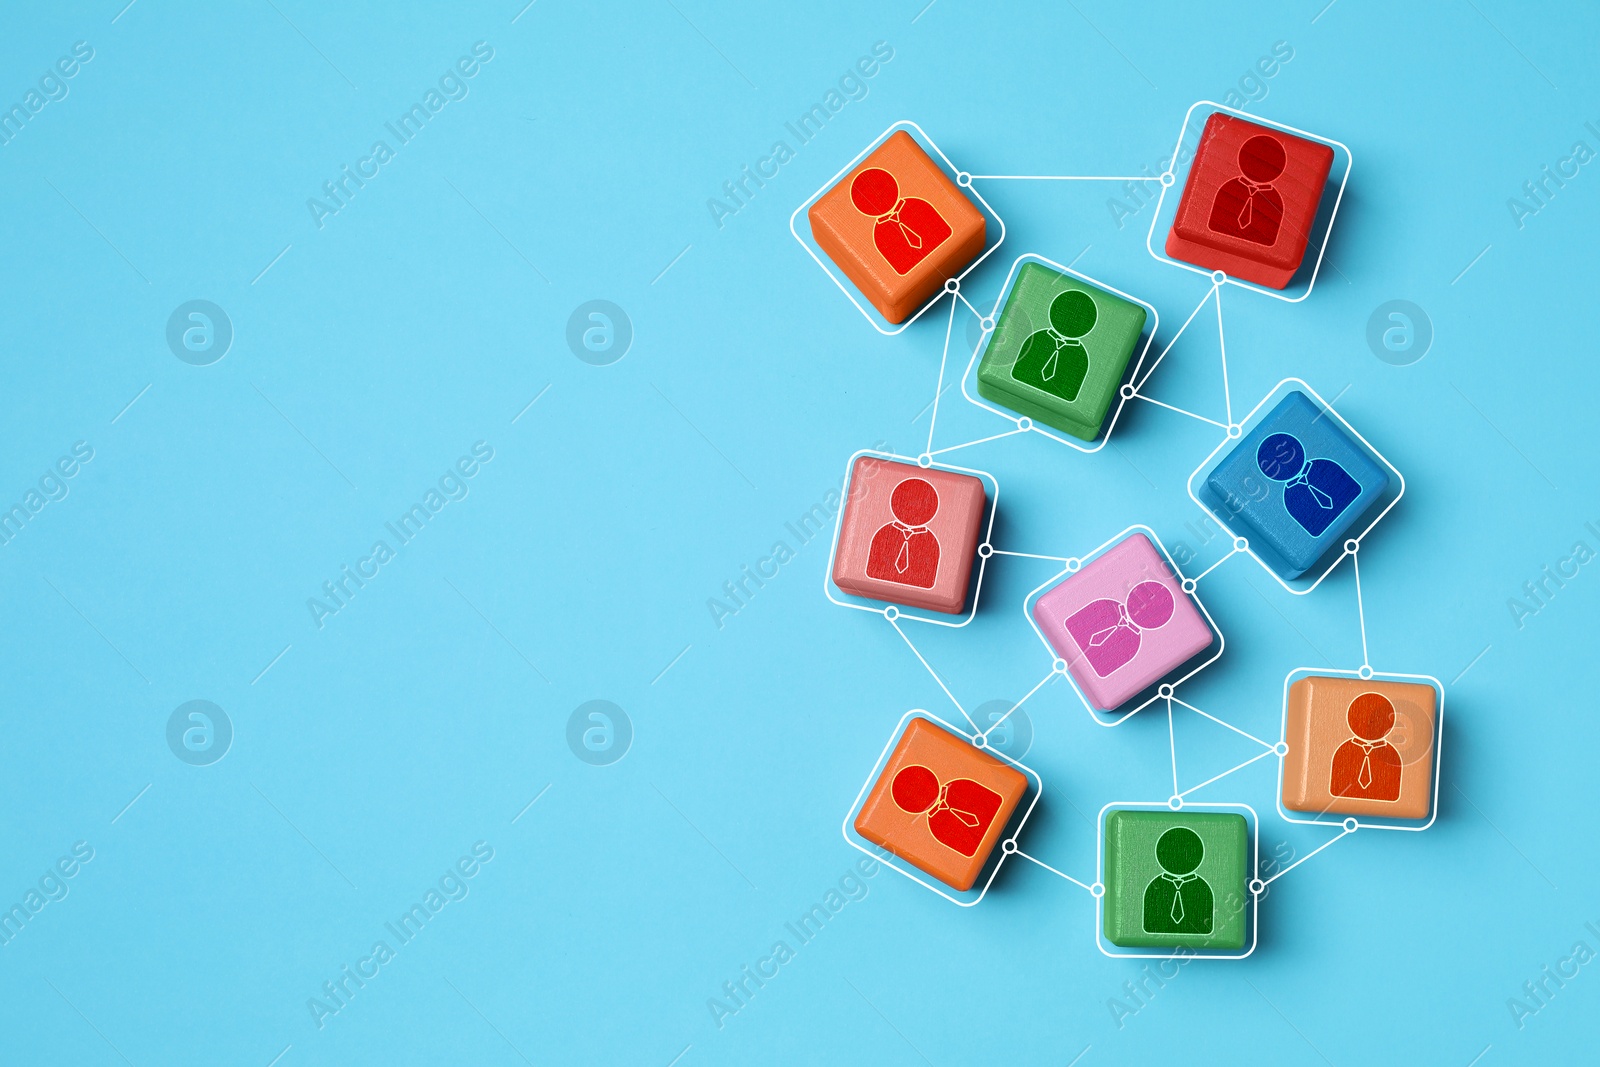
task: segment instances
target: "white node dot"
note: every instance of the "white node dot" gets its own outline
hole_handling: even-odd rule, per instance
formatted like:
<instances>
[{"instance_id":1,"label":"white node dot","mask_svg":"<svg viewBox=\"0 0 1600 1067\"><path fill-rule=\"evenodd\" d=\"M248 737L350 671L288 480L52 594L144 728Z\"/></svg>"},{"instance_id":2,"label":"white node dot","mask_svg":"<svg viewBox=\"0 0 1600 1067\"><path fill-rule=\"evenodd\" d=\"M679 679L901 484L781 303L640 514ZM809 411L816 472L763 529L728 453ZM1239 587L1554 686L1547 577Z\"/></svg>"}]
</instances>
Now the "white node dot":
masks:
<instances>
[{"instance_id":1,"label":"white node dot","mask_svg":"<svg viewBox=\"0 0 1600 1067\"><path fill-rule=\"evenodd\" d=\"M993 555L994 550L991 545L986 542L978 546L978 554L980 558L986 559Z\"/></svg>"},{"instance_id":2,"label":"white node dot","mask_svg":"<svg viewBox=\"0 0 1600 1067\"><path fill-rule=\"evenodd\" d=\"M1002 845L1002 850L1007 854L1015 853L1018 849L1015 839L1007 838Z\"/></svg>"},{"instance_id":3,"label":"white node dot","mask_svg":"<svg viewBox=\"0 0 1600 1067\"><path fill-rule=\"evenodd\" d=\"M1344 820L1343 825L1344 829L1348 832L1353 832L1357 830L1359 825L1358 821L1354 818L1348 818Z\"/></svg>"},{"instance_id":4,"label":"white node dot","mask_svg":"<svg viewBox=\"0 0 1600 1067\"><path fill-rule=\"evenodd\" d=\"M1216 270L1211 273L1211 278L1215 286L1220 286L1227 281L1227 273L1221 270Z\"/></svg>"},{"instance_id":5,"label":"white node dot","mask_svg":"<svg viewBox=\"0 0 1600 1067\"><path fill-rule=\"evenodd\" d=\"M975 748L982 749L987 748L987 739L984 734L980 733L973 738L972 743Z\"/></svg>"},{"instance_id":6,"label":"white node dot","mask_svg":"<svg viewBox=\"0 0 1600 1067\"><path fill-rule=\"evenodd\" d=\"M1360 542L1356 539L1348 539L1344 546L1346 553L1353 555L1359 551L1360 547Z\"/></svg>"},{"instance_id":7,"label":"white node dot","mask_svg":"<svg viewBox=\"0 0 1600 1067\"><path fill-rule=\"evenodd\" d=\"M1184 592L1192 594L1194 593L1197 587L1196 582L1192 579L1185 578L1181 584Z\"/></svg>"},{"instance_id":8,"label":"white node dot","mask_svg":"<svg viewBox=\"0 0 1600 1067\"><path fill-rule=\"evenodd\" d=\"M1081 561L1076 558L1068 558L1065 562L1065 569L1070 573L1075 573L1081 566Z\"/></svg>"},{"instance_id":9,"label":"white node dot","mask_svg":"<svg viewBox=\"0 0 1600 1067\"><path fill-rule=\"evenodd\" d=\"M1031 418L1027 417L1022 417L1017 420L1018 429L1022 431L1028 431L1032 429L1033 425Z\"/></svg>"},{"instance_id":10,"label":"white node dot","mask_svg":"<svg viewBox=\"0 0 1600 1067\"><path fill-rule=\"evenodd\" d=\"M1057 673L1063 674L1067 673L1068 665L1064 659L1057 658L1053 662L1053 670Z\"/></svg>"},{"instance_id":11,"label":"white node dot","mask_svg":"<svg viewBox=\"0 0 1600 1067\"><path fill-rule=\"evenodd\" d=\"M945 292L953 294L959 292L960 286L959 279L951 278L944 283L944 288Z\"/></svg>"},{"instance_id":12,"label":"white node dot","mask_svg":"<svg viewBox=\"0 0 1600 1067\"><path fill-rule=\"evenodd\" d=\"M1165 187L1171 187L1175 182L1175 176L1172 172L1168 171L1162 173L1159 177L1160 183Z\"/></svg>"},{"instance_id":13,"label":"white node dot","mask_svg":"<svg viewBox=\"0 0 1600 1067\"><path fill-rule=\"evenodd\" d=\"M1089 887L1092 896L1098 899L1103 896L1105 892L1105 888L1103 884L1097 881Z\"/></svg>"},{"instance_id":14,"label":"white node dot","mask_svg":"<svg viewBox=\"0 0 1600 1067\"><path fill-rule=\"evenodd\" d=\"M1183 807L1183 799L1177 795L1173 795L1167 802L1169 808L1174 811L1179 810Z\"/></svg>"},{"instance_id":15,"label":"white node dot","mask_svg":"<svg viewBox=\"0 0 1600 1067\"><path fill-rule=\"evenodd\" d=\"M1281 741L1274 746L1274 752L1280 757L1286 757L1290 751L1287 742Z\"/></svg>"},{"instance_id":16,"label":"white node dot","mask_svg":"<svg viewBox=\"0 0 1600 1067\"><path fill-rule=\"evenodd\" d=\"M1260 878L1255 878L1250 881L1249 886L1249 890L1252 895L1259 895L1265 890L1265 884Z\"/></svg>"},{"instance_id":17,"label":"white node dot","mask_svg":"<svg viewBox=\"0 0 1600 1067\"><path fill-rule=\"evenodd\" d=\"M969 172L962 171L958 171L956 176L957 184L962 187L970 187L972 178Z\"/></svg>"},{"instance_id":18,"label":"white node dot","mask_svg":"<svg viewBox=\"0 0 1600 1067\"><path fill-rule=\"evenodd\" d=\"M1372 678L1374 673L1373 669L1368 665L1363 665L1358 671L1358 676L1364 680L1368 680Z\"/></svg>"},{"instance_id":19,"label":"white node dot","mask_svg":"<svg viewBox=\"0 0 1600 1067\"><path fill-rule=\"evenodd\" d=\"M1172 698L1175 692L1174 687L1170 684L1162 684L1158 690L1158 694L1161 698L1168 699Z\"/></svg>"},{"instance_id":20,"label":"white node dot","mask_svg":"<svg viewBox=\"0 0 1600 1067\"><path fill-rule=\"evenodd\" d=\"M898 609L891 605L884 609L883 614L887 620L893 622L898 618L899 614Z\"/></svg>"},{"instance_id":21,"label":"white node dot","mask_svg":"<svg viewBox=\"0 0 1600 1067\"><path fill-rule=\"evenodd\" d=\"M980 327L982 331L986 333L992 331L995 326L995 320L990 317L985 317L980 320Z\"/></svg>"},{"instance_id":22,"label":"white node dot","mask_svg":"<svg viewBox=\"0 0 1600 1067\"><path fill-rule=\"evenodd\" d=\"M1238 424L1230 424L1227 429L1227 434L1230 439L1238 439L1242 434L1242 427Z\"/></svg>"},{"instance_id":23,"label":"white node dot","mask_svg":"<svg viewBox=\"0 0 1600 1067\"><path fill-rule=\"evenodd\" d=\"M1124 384L1120 390L1120 395L1125 399L1130 399L1134 397L1136 390L1132 384Z\"/></svg>"},{"instance_id":24,"label":"white node dot","mask_svg":"<svg viewBox=\"0 0 1600 1067\"><path fill-rule=\"evenodd\" d=\"M1234 540L1234 547L1235 551L1240 552L1246 551L1249 546L1248 540L1243 537L1236 537Z\"/></svg>"},{"instance_id":25,"label":"white node dot","mask_svg":"<svg viewBox=\"0 0 1600 1067\"><path fill-rule=\"evenodd\" d=\"M928 453L919 454L917 461L919 466L925 469L931 466L933 461L932 455Z\"/></svg>"}]
</instances>

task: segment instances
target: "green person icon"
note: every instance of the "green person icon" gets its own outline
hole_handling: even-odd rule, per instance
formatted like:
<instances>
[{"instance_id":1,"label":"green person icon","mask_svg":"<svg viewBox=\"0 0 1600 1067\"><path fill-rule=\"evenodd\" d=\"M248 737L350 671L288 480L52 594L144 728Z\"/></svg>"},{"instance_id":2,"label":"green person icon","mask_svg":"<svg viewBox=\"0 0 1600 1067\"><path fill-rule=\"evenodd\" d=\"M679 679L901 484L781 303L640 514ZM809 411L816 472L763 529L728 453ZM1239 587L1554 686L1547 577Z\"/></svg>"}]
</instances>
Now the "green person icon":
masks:
<instances>
[{"instance_id":1,"label":"green person icon","mask_svg":"<svg viewBox=\"0 0 1600 1067\"><path fill-rule=\"evenodd\" d=\"M1090 357L1080 339L1092 329L1099 315L1093 298L1080 290L1066 290L1056 295L1049 307L1049 326L1031 334L1023 345L1011 372L1014 379L1070 402L1077 398L1088 371Z\"/></svg>"},{"instance_id":2,"label":"green person icon","mask_svg":"<svg viewBox=\"0 0 1600 1067\"><path fill-rule=\"evenodd\" d=\"M1200 836L1188 827L1172 827L1164 832L1155 844L1156 859L1163 869L1148 885L1144 897L1144 928L1147 933L1194 934L1205 935L1213 932L1214 898L1210 885L1195 872L1203 859L1204 847Z\"/></svg>"}]
</instances>

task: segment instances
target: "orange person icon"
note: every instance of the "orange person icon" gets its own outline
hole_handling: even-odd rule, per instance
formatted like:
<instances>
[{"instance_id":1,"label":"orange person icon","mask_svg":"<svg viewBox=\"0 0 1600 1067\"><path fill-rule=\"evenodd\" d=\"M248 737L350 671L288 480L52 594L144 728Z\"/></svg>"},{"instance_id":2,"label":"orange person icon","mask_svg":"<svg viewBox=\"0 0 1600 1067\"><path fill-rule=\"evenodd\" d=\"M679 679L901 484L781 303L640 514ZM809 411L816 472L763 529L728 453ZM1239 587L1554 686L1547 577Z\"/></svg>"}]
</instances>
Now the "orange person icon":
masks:
<instances>
[{"instance_id":1,"label":"orange person icon","mask_svg":"<svg viewBox=\"0 0 1600 1067\"><path fill-rule=\"evenodd\" d=\"M896 179L888 171L873 167L859 173L851 184L851 200L857 210L876 219L873 233L875 246L898 275L906 275L952 234L951 227L929 201L916 197L901 197Z\"/></svg>"},{"instance_id":2,"label":"orange person icon","mask_svg":"<svg viewBox=\"0 0 1600 1067\"><path fill-rule=\"evenodd\" d=\"M1003 802L1001 795L973 780L958 777L942 785L933 771L922 765L911 765L900 770L893 780L891 792L895 805L914 815L926 812L929 830L936 840L964 856L974 856Z\"/></svg>"},{"instance_id":3,"label":"orange person icon","mask_svg":"<svg viewBox=\"0 0 1600 1067\"><path fill-rule=\"evenodd\" d=\"M1258 135L1248 139L1240 148L1238 159L1240 175L1222 184L1218 190L1208 226L1214 232L1268 246L1277 242L1284 213L1284 202L1272 182L1282 174L1286 163L1284 146L1275 138L1267 135Z\"/></svg>"},{"instance_id":4,"label":"orange person icon","mask_svg":"<svg viewBox=\"0 0 1600 1067\"><path fill-rule=\"evenodd\" d=\"M1334 796L1361 798L1382 801L1397 801L1400 795L1403 766L1398 750L1385 739L1395 726L1396 711L1389 699L1377 693L1368 692L1356 697L1348 709L1347 722L1354 736L1339 746L1332 760L1329 792Z\"/></svg>"},{"instance_id":5,"label":"orange person icon","mask_svg":"<svg viewBox=\"0 0 1600 1067\"><path fill-rule=\"evenodd\" d=\"M922 478L907 478L898 484L891 494L890 505L894 520L882 526L873 536L866 567L868 577L921 588L930 588L935 584L940 560L940 546L937 536L926 526L938 511L939 503L938 494L932 484Z\"/></svg>"}]
</instances>

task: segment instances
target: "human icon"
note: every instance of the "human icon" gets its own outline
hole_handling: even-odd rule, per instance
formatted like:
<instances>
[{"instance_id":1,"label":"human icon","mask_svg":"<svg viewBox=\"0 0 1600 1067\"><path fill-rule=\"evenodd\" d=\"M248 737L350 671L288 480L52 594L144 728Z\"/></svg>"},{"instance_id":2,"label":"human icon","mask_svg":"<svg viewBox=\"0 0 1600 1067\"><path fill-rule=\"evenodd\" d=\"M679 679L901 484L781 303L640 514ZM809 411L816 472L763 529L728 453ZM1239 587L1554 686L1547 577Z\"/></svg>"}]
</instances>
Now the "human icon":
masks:
<instances>
[{"instance_id":1,"label":"human icon","mask_svg":"<svg viewBox=\"0 0 1600 1067\"><path fill-rule=\"evenodd\" d=\"M1287 482L1284 491L1284 505L1290 516L1312 536L1320 536L1361 494L1361 486L1338 462L1327 458L1307 459L1304 447L1298 439L1288 433L1273 433L1263 440L1257 451L1257 466L1266 477L1278 482Z\"/></svg>"},{"instance_id":2,"label":"human icon","mask_svg":"<svg viewBox=\"0 0 1600 1067\"><path fill-rule=\"evenodd\" d=\"M915 197L901 197L897 181L892 174L880 168L868 168L857 175L851 184L851 200L857 210L876 219L873 232L875 246L898 275L905 275L951 235L952 228L929 201Z\"/></svg>"},{"instance_id":3,"label":"human icon","mask_svg":"<svg viewBox=\"0 0 1600 1067\"><path fill-rule=\"evenodd\" d=\"M1333 796L1358 798L1382 801L1395 801L1399 799L1403 768L1399 752L1385 739L1395 726L1396 712L1390 700L1378 693L1366 693L1354 698L1347 712L1347 722L1354 736L1342 743L1333 755L1329 790Z\"/></svg>"},{"instance_id":4,"label":"human icon","mask_svg":"<svg viewBox=\"0 0 1600 1067\"><path fill-rule=\"evenodd\" d=\"M1286 161L1286 152L1281 142L1267 134L1250 137L1241 147L1238 158L1240 175L1224 183L1217 191L1208 227L1214 232L1268 246L1276 244L1284 212L1283 200L1271 183L1282 174Z\"/></svg>"},{"instance_id":5,"label":"human icon","mask_svg":"<svg viewBox=\"0 0 1600 1067\"><path fill-rule=\"evenodd\" d=\"M1156 629L1166 624L1173 616L1175 604L1171 591L1162 583L1152 580L1139 583L1130 590L1124 603L1108 597L1092 601L1067 618L1064 625L1083 652L1088 663L1098 676L1105 677L1132 660L1140 648L1143 631Z\"/></svg>"},{"instance_id":6,"label":"human icon","mask_svg":"<svg viewBox=\"0 0 1600 1067\"><path fill-rule=\"evenodd\" d=\"M1089 354L1080 339L1092 329L1099 313L1091 296L1079 290L1066 290L1056 296L1049 305L1049 326L1031 334L1024 343L1012 370L1012 378L1069 402L1077 398L1089 368Z\"/></svg>"},{"instance_id":7,"label":"human icon","mask_svg":"<svg viewBox=\"0 0 1600 1067\"><path fill-rule=\"evenodd\" d=\"M1178 826L1167 829L1156 842L1155 853L1162 870L1148 885L1144 897L1144 930L1148 933L1199 934L1212 934L1214 918L1214 894L1208 883L1195 872L1203 859L1204 847L1200 836L1190 828Z\"/></svg>"},{"instance_id":8,"label":"human icon","mask_svg":"<svg viewBox=\"0 0 1600 1067\"><path fill-rule=\"evenodd\" d=\"M933 485L921 478L907 478L899 483L891 493L890 504L894 519L876 531L871 543L866 568L868 577L920 588L931 588L936 580L940 557L938 537L926 526L938 510L938 495Z\"/></svg>"},{"instance_id":9,"label":"human icon","mask_svg":"<svg viewBox=\"0 0 1600 1067\"><path fill-rule=\"evenodd\" d=\"M941 785L936 774L924 765L910 765L897 772L891 786L891 794L896 805L912 815L926 813L930 832L938 842L965 856L974 856L1002 804L1002 795L973 780L958 778Z\"/></svg>"}]
</instances>

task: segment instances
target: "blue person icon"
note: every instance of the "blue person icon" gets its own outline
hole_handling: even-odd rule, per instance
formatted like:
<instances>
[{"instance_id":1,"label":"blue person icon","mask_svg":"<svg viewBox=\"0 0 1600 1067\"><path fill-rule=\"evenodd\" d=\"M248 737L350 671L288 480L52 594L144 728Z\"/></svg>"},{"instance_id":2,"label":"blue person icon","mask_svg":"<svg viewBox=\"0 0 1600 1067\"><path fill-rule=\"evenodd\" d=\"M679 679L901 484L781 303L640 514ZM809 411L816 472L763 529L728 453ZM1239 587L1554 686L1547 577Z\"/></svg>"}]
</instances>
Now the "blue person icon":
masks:
<instances>
[{"instance_id":1,"label":"blue person icon","mask_svg":"<svg viewBox=\"0 0 1600 1067\"><path fill-rule=\"evenodd\" d=\"M1263 475L1276 482L1286 482L1283 499L1285 508L1291 517L1312 536L1320 536L1361 494L1361 485L1336 461L1324 458L1308 459L1304 447L1294 435L1275 432L1264 439L1257 452L1257 463Z\"/></svg>"}]
</instances>

